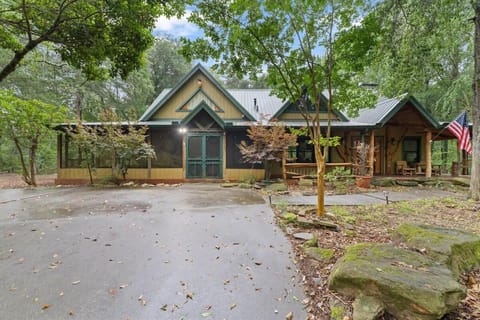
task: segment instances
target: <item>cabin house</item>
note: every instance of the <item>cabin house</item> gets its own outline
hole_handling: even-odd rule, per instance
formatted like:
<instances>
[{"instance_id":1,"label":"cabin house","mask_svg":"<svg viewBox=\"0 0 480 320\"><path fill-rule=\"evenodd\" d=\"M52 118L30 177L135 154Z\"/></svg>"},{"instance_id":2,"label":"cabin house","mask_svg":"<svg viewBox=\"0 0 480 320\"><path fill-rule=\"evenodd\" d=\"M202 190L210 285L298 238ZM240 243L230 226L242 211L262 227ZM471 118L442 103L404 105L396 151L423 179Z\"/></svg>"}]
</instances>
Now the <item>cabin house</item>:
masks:
<instances>
[{"instance_id":1,"label":"cabin house","mask_svg":"<svg viewBox=\"0 0 480 320\"><path fill-rule=\"evenodd\" d=\"M255 121L275 119L282 122L288 127L305 127L305 122L294 104L271 95L269 89L226 89L199 63L173 89L164 89L140 118L138 123L148 127L148 142L155 148L156 158L139 162L128 170L128 179L153 182L173 182L207 180L241 180L254 175L258 180L263 178L264 170L243 162L238 146L242 140L247 140L246 129ZM338 111L332 111L332 135L341 137L341 144L330 152L328 163L350 163L352 159L352 147L355 141L364 141L376 146L376 152L371 154L373 175L393 175L436 174L440 172L431 163L431 137L438 139L451 139L452 137L434 117L413 97L406 94L395 98L380 98L375 107L361 110L357 117L350 117ZM62 184L88 181L88 170L79 166L79 155L66 135L59 129L58 140L58 161L57 182ZM313 145L307 143L307 138L299 137L297 146L289 151L289 160L305 163L315 163ZM99 178L111 175L110 165L104 164L99 158L94 175ZM325 107L321 114L324 120L329 118Z\"/></svg>"}]
</instances>

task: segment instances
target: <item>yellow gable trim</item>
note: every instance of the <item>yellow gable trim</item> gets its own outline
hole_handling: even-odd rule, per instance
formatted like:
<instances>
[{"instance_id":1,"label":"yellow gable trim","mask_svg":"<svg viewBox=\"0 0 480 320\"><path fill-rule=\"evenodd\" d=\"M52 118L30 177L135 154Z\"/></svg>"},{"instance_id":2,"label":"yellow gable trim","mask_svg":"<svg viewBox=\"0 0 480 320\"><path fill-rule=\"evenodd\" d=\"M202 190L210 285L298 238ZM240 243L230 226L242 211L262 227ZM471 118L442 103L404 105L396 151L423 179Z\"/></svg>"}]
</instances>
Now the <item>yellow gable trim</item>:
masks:
<instances>
[{"instance_id":1,"label":"yellow gable trim","mask_svg":"<svg viewBox=\"0 0 480 320\"><path fill-rule=\"evenodd\" d=\"M189 101L191 102L195 100L195 105L188 106L188 111L194 110L196 106L204 100L210 108L214 106L208 103L209 98L201 99L202 92L203 91L218 105L219 110L223 110L223 112L216 111L215 108L211 109L222 119L241 119L243 114L233 104L202 72L198 71L180 88L173 95L151 118L152 120L171 119L176 119L180 120L187 116L189 113L177 109L195 94L196 90L199 98L194 98ZM202 91L198 90L200 83L201 85Z\"/></svg>"}]
</instances>

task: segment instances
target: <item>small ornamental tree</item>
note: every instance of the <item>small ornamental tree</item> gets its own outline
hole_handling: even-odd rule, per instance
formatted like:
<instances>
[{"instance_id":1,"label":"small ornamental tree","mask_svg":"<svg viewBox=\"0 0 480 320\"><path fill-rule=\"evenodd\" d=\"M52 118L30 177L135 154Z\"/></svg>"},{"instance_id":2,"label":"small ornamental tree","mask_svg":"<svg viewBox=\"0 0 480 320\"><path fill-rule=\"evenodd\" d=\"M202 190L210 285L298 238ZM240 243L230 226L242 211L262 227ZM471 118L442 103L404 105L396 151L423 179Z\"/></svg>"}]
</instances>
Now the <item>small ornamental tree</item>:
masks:
<instances>
[{"instance_id":1,"label":"small ornamental tree","mask_svg":"<svg viewBox=\"0 0 480 320\"><path fill-rule=\"evenodd\" d=\"M17 97L9 91L0 90L0 135L13 141L20 160L22 171L22 179L29 185L36 186L36 165L38 148L43 141L51 132L51 125L65 121L67 117L68 111L65 107L56 106L36 100L24 100Z\"/></svg>"},{"instance_id":2,"label":"small ornamental tree","mask_svg":"<svg viewBox=\"0 0 480 320\"><path fill-rule=\"evenodd\" d=\"M123 179L126 179L127 172L133 161L137 161L150 158L155 158L155 152L152 146L146 142L147 132L148 128L144 126L139 126L134 123L130 123L126 126L122 125L118 116L113 110L107 110L101 113L102 126L99 130L100 137L98 141L98 147L104 153L109 154L112 161L112 175L117 177L119 172Z\"/></svg>"},{"instance_id":3,"label":"small ornamental tree","mask_svg":"<svg viewBox=\"0 0 480 320\"><path fill-rule=\"evenodd\" d=\"M82 123L78 123L74 128L69 128L68 131L69 136L75 146L77 146L80 154L80 165L88 169L90 184L93 184L93 172L96 169L95 160L98 153L99 137L96 128L83 125Z\"/></svg>"},{"instance_id":4,"label":"small ornamental tree","mask_svg":"<svg viewBox=\"0 0 480 320\"><path fill-rule=\"evenodd\" d=\"M285 149L291 146L295 146L297 138L296 134L288 133L284 125L276 122L272 122L267 125L263 125L260 121L251 125L247 130L247 136L251 139L251 144L249 144L245 141L241 141L239 148L245 162L253 164L261 164L263 163L265 171L265 179L269 180L271 176L272 162L280 162L283 158Z\"/></svg>"}]
</instances>

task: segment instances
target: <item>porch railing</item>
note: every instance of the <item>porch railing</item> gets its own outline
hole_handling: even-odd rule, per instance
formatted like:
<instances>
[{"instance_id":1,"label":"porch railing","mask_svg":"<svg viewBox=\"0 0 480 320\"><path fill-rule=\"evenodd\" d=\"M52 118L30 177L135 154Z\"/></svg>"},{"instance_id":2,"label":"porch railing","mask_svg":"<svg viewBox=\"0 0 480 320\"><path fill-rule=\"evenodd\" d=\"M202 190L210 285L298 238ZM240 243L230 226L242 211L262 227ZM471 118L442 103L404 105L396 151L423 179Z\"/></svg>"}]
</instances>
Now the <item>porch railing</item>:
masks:
<instances>
[{"instance_id":1,"label":"porch railing","mask_svg":"<svg viewBox=\"0 0 480 320\"><path fill-rule=\"evenodd\" d=\"M285 180L291 178L299 179L300 178L310 177L315 178L317 174L317 167L316 163L283 163L283 179ZM351 163L325 163L327 173L331 168L342 167L348 169L352 172L354 165Z\"/></svg>"}]
</instances>

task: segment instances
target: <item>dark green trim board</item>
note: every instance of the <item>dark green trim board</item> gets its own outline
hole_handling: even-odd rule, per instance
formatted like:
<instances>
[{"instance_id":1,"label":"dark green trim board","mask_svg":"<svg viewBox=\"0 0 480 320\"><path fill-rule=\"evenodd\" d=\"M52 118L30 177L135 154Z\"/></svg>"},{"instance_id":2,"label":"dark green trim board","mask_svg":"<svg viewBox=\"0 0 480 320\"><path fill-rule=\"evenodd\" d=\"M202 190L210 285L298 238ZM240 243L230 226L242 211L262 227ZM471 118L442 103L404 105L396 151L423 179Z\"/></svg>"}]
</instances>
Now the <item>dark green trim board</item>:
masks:
<instances>
[{"instance_id":1,"label":"dark green trim board","mask_svg":"<svg viewBox=\"0 0 480 320\"><path fill-rule=\"evenodd\" d=\"M206 104L207 103L203 101L193 109L193 110L179 123L183 125L189 123L200 111L204 110L223 130L225 128L225 124L221 118Z\"/></svg>"}]
</instances>

